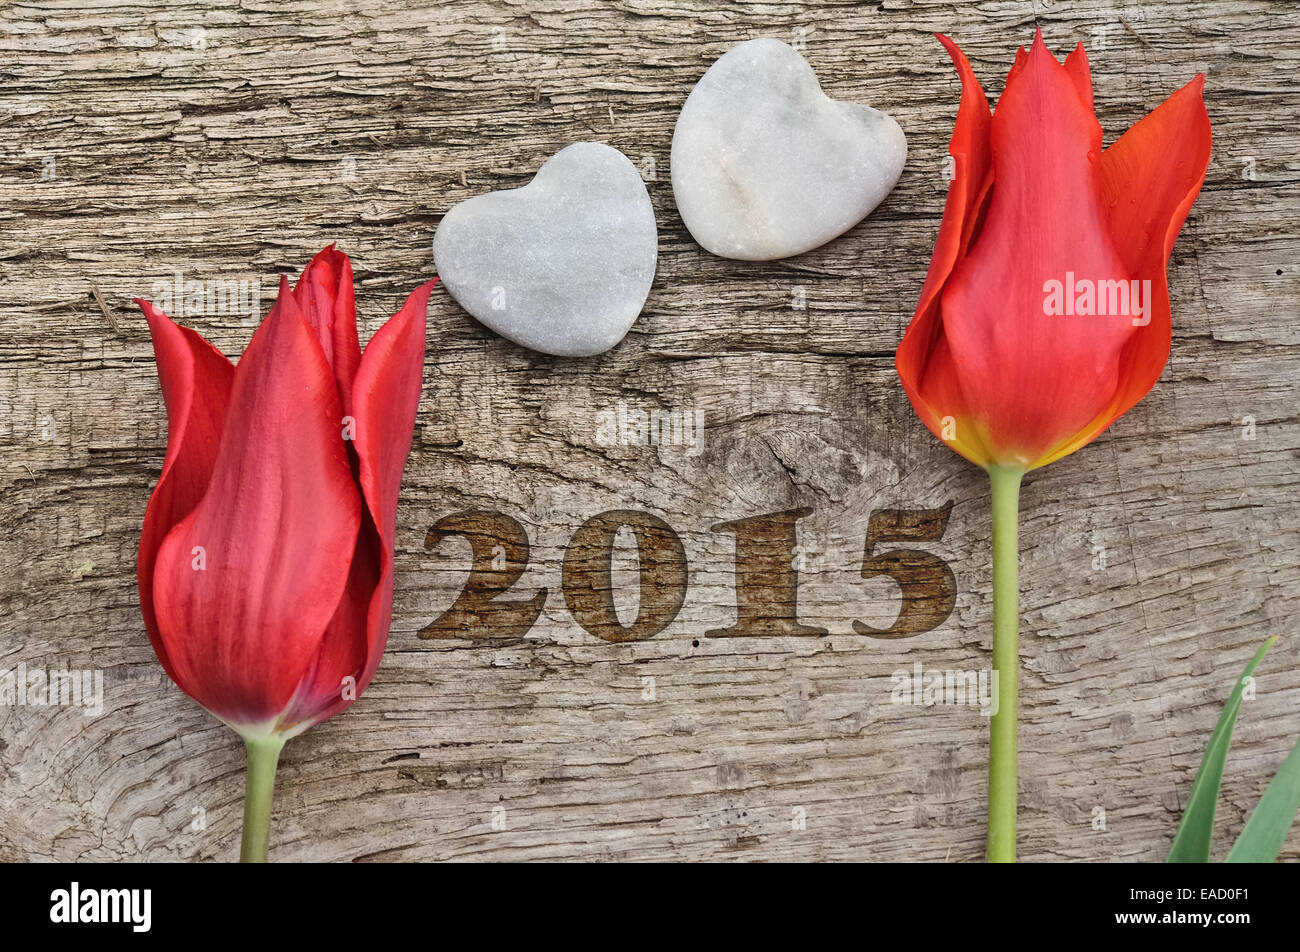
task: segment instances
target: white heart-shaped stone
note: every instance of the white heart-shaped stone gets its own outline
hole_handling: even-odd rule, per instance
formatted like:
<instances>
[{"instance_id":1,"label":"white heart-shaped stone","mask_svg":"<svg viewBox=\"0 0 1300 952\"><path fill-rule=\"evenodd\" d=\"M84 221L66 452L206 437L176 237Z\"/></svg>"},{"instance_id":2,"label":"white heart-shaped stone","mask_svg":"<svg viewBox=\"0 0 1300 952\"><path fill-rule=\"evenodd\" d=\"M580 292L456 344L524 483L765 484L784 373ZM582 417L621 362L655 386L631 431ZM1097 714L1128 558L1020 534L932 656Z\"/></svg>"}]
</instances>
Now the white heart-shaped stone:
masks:
<instances>
[{"instance_id":1,"label":"white heart-shaped stone","mask_svg":"<svg viewBox=\"0 0 1300 952\"><path fill-rule=\"evenodd\" d=\"M671 151L671 176L675 200L685 224L697 242L715 255L742 260L773 260L814 249L853 227L881 202L898 181L906 158L906 137L893 117L865 105L831 100L822 91L813 69L794 48L776 39L759 38L734 46L709 68L687 98L676 124Z\"/></svg>"},{"instance_id":2,"label":"white heart-shaped stone","mask_svg":"<svg viewBox=\"0 0 1300 952\"><path fill-rule=\"evenodd\" d=\"M433 246L435 264L442 282L455 300L484 325L520 345L544 353L563 356L590 356L610 349L624 337L642 309L654 277L657 253L657 231L649 194L635 165L619 151L602 143L579 143L567 146L542 165L530 183L517 189L487 193L457 204L446 213L435 234Z\"/></svg>"}]
</instances>

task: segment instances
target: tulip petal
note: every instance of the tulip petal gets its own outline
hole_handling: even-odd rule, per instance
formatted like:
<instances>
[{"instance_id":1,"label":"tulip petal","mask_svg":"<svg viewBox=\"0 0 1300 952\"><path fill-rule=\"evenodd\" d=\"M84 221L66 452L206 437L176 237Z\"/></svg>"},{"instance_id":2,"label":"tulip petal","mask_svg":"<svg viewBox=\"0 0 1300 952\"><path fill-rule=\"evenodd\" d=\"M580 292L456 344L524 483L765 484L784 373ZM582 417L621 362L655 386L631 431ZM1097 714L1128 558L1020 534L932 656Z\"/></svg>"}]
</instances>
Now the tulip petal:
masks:
<instances>
[{"instance_id":1,"label":"tulip petal","mask_svg":"<svg viewBox=\"0 0 1300 952\"><path fill-rule=\"evenodd\" d=\"M1120 253L1135 273L1155 271L1163 272L1178 233L1204 181L1211 150L1211 128L1202 96L1205 78L1201 73L1132 127L1102 155L1101 182L1108 224Z\"/></svg>"},{"instance_id":2,"label":"tulip petal","mask_svg":"<svg viewBox=\"0 0 1300 952\"><path fill-rule=\"evenodd\" d=\"M936 34L952 59L962 83L962 93L949 149L954 161L954 177L950 184L943 216L930 265L917 309L896 352L896 371L920 419L941 439L942 418L960 412L961 406L953 404L960 394L948 387L933 356L941 343L942 327L938 317L938 297L956 262L964 255L972 238L991 184L992 165L989 144L991 113L985 93L964 54L950 38ZM981 448L961 441L962 429L950 445L977 463Z\"/></svg>"},{"instance_id":3,"label":"tulip petal","mask_svg":"<svg viewBox=\"0 0 1300 952\"><path fill-rule=\"evenodd\" d=\"M1067 55L1064 65L1065 71L1073 82L1084 106L1090 113L1094 111L1094 102L1091 81L1090 65L1083 44L1079 43L1071 53Z\"/></svg>"},{"instance_id":4,"label":"tulip petal","mask_svg":"<svg viewBox=\"0 0 1300 952\"><path fill-rule=\"evenodd\" d=\"M400 310L375 333L364 353L354 389L357 426L355 446L360 462L360 482L364 499L379 536L381 560L379 582L369 607L367 634L367 662L359 682L359 690L367 686L382 656L391 620L397 499L403 472L410 448L422 389L427 301L437 279L414 289Z\"/></svg>"},{"instance_id":5,"label":"tulip petal","mask_svg":"<svg viewBox=\"0 0 1300 952\"><path fill-rule=\"evenodd\" d=\"M368 631L371 605L382 579L383 548L377 531L367 509L363 505L359 533L346 587L333 615L323 631L319 648L295 695L280 719L279 730L288 738L342 710L358 697L368 682L361 681L367 668L369 644Z\"/></svg>"},{"instance_id":6,"label":"tulip petal","mask_svg":"<svg viewBox=\"0 0 1300 952\"><path fill-rule=\"evenodd\" d=\"M1011 67L1004 82L1004 90L1009 86L1023 70L1028 60L1028 54L1024 47L1018 47ZM1037 30L1036 36L1041 37L1041 30Z\"/></svg>"},{"instance_id":7,"label":"tulip petal","mask_svg":"<svg viewBox=\"0 0 1300 952\"><path fill-rule=\"evenodd\" d=\"M329 625L311 673L284 719L290 736L339 712L359 696L372 679L386 644L392 612L394 539L398 490L409 450L422 387L427 299L437 279L413 291L400 311L380 328L367 346L355 380L353 413L356 423L354 446L360 465L359 477L365 504L356 554L346 591Z\"/></svg>"},{"instance_id":8,"label":"tulip petal","mask_svg":"<svg viewBox=\"0 0 1300 952\"><path fill-rule=\"evenodd\" d=\"M1094 283L1130 278L1104 223L1097 166L1101 153L1101 131L1096 118L1083 102L1074 78L1046 50L1040 34L999 100L990 133L995 184L985 221L969 254L956 264L940 298L941 317L963 393L977 411L972 413L974 428L994 435L993 462L1030 467L1096 416L1116 392L1119 355L1133 332L1132 313L1051 316L1046 309L1046 292L1051 281L1066 282L1071 274Z\"/></svg>"},{"instance_id":9,"label":"tulip petal","mask_svg":"<svg viewBox=\"0 0 1300 952\"><path fill-rule=\"evenodd\" d=\"M1154 386L1167 361L1171 340L1171 317L1166 268L1176 237L1202 186L1210 158L1212 133L1202 94L1205 78L1202 73L1168 98L1164 103L1137 123L1103 154L1100 166L1102 193L1107 223L1118 251L1136 278L1150 282L1148 325L1138 328L1123 355L1117 392L1111 403L1087 427L1044 461L1049 463L1088 443L1139 401Z\"/></svg>"},{"instance_id":10,"label":"tulip petal","mask_svg":"<svg viewBox=\"0 0 1300 952\"><path fill-rule=\"evenodd\" d=\"M220 351L198 333L178 325L144 299L134 299L146 318L151 332L159 378L169 420L167 450L159 480L149 500L144 517L137 564L139 598L146 629L158 659L171 679L177 679L165 645L159 634L153 601L153 581L157 551L168 532L198 505L211 479L228 407L236 368Z\"/></svg>"},{"instance_id":11,"label":"tulip petal","mask_svg":"<svg viewBox=\"0 0 1300 952\"><path fill-rule=\"evenodd\" d=\"M337 382L343 414L350 414L352 385L361 357L356 321L352 269L348 256L332 245L316 255L303 272L294 290L294 297L305 319L318 336L324 354L332 369Z\"/></svg>"},{"instance_id":12,"label":"tulip petal","mask_svg":"<svg viewBox=\"0 0 1300 952\"><path fill-rule=\"evenodd\" d=\"M341 413L336 382L318 340L304 318L284 278L277 301L235 369L228 416L208 489L196 508L170 532L157 552L153 605L178 684L212 712L237 728L271 730L319 650L322 633L336 608L348 579L359 527L360 502L341 435Z\"/></svg>"},{"instance_id":13,"label":"tulip petal","mask_svg":"<svg viewBox=\"0 0 1300 952\"><path fill-rule=\"evenodd\" d=\"M980 211L981 200L986 196L992 170L990 135L992 115L986 95L963 52L949 37L937 35L952 59L962 84L962 92L948 152L954 159L953 173L932 261L922 292L918 313L926 309L936 297L956 261L964 252L972 231L971 225Z\"/></svg>"}]
</instances>

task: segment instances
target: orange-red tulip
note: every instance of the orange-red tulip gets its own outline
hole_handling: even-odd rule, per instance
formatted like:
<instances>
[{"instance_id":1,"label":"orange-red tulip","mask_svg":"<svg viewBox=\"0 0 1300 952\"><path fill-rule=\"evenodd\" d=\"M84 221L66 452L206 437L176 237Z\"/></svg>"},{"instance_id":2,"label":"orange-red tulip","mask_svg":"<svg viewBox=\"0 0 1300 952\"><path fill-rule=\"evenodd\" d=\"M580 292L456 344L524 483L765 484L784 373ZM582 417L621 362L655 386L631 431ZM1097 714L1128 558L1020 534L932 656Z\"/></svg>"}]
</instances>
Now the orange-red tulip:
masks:
<instances>
[{"instance_id":1,"label":"orange-red tulip","mask_svg":"<svg viewBox=\"0 0 1300 952\"><path fill-rule=\"evenodd\" d=\"M1094 113L1089 64L1081 44L1060 65L1047 49L1039 32L1028 54L1021 47L994 113L962 50L941 35L962 82L962 95L949 150L956 164L931 264L915 314L895 355L898 375L919 417L933 433L975 464L1033 469L1061 458L1091 441L1150 391L1168 358L1171 327L1166 265L1176 237L1204 179L1210 154L1211 130L1202 97L1204 75L1197 76L1103 151L1101 129Z\"/></svg>"},{"instance_id":2,"label":"orange-red tulip","mask_svg":"<svg viewBox=\"0 0 1300 952\"><path fill-rule=\"evenodd\" d=\"M1158 379L1170 352L1171 322L1166 266L1175 239L1204 180L1212 136L1202 96L1204 75L1192 80L1105 150L1094 110L1089 64L1081 44L1060 64L1047 49L1039 32L1029 52L1020 49L994 113L966 58L950 39L939 36L957 67L963 90L949 150L955 169L930 267L917 308L896 354L896 370L916 412L931 432L990 473L993 510L993 664L998 676L998 709L990 722L988 859L1015 860L1017 782L1018 650L1018 500L1022 475L1085 446L1142 398Z\"/></svg>"}]
</instances>

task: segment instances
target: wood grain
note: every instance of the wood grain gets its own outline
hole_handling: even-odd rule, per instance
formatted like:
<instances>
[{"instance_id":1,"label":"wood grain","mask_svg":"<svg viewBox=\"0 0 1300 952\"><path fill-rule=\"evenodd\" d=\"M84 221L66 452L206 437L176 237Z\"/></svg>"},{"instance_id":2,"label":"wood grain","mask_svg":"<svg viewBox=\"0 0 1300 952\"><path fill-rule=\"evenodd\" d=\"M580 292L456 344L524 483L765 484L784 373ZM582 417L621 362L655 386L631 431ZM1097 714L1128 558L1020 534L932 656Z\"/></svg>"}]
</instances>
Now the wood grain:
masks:
<instances>
[{"instance_id":1,"label":"wood grain","mask_svg":"<svg viewBox=\"0 0 1300 952\"><path fill-rule=\"evenodd\" d=\"M438 291L432 302L425 392L399 514L397 599L390 648L372 688L349 710L286 747L272 827L272 860L977 860L982 856L987 722L972 708L891 705L891 673L904 668L978 670L990 664L989 494L983 476L923 431L895 380L891 359L923 280L945 195L943 167L959 86L932 30L957 38L992 94L1037 24L1055 51L1086 43L1107 142L1202 69L1216 141L1209 174L1169 264L1175 322L1172 359L1155 391L1092 446L1028 479L1023 501L1021 852L1025 860L1162 860L1210 731L1236 675L1267 634L1284 636L1265 661L1230 754L1214 847L1221 857L1300 730L1300 564L1297 263L1300 255L1300 9L1286 2L821 2L349 2L22 0L0 9L0 516L0 667L67 665L104 671L105 711L0 707L0 860L231 860L237 853L243 771L241 744L169 683L150 651L137 608L134 563L141 514L165 452L166 423L145 328L130 300L173 278L258 282L266 309L277 281L333 240L354 258L363 341L432 270L430 238L443 212L468 196L524 184L544 159L571 141L605 140L646 170L660 230L660 267L645 311L623 345L595 360L548 359L495 338ZM759 35L798 39L831 96L868 102L897 116L909 138L910 157L898 188L868 220L827 246L787 262L745 263L712 258L692 242L672 204L667 155L676 112L707 64L736 42ZM653 512L681 537L690 580L678 617L652 640L607 644L575 624L560 590L565 543L589 517L619 508ZM523 637L501 641L417 637L458 595L469 567L469 544L453 535L426 550L428 528L462 509L504 512L526 529L532 556L510 598L549 589L538 623ZM949 563L959 586L955 612L934 632L891 641L854 634L853 621L887 629L897 613L897 589L861 575L864 536L873 510L942 507L954 503L943 540L924 547ZM734 538L715 524L802 506L813 511L800 522L799 621L828 631L821 637L706 637L735 621ZM701 449L597 443L598 415L619 405L703 412ZM237 312L185 318L230 355L243 349L252 328ZM612 580L620 613L636 611L632 553L622 535ZM1283 857L1300 859L1300 834L1293 831Z\"/></svg>"}]
</instances>

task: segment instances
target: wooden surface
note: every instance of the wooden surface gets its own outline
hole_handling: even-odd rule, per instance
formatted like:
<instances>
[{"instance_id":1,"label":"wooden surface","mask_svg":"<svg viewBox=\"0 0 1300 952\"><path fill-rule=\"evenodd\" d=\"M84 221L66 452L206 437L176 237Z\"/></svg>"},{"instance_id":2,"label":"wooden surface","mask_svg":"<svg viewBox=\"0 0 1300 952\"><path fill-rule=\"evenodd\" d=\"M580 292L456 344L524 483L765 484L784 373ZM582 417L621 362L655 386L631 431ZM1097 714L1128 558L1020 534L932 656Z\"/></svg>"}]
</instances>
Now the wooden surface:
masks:
<instances>
[{"instance_id":1,"label":"wooden surface","mask_svg":"<svg viewBox=\"0 0 1300 952\"><path fill-rule=\"evenodd\" d=\"M1201 69L1216 140L1209 173L1169 265L1175 322L1172 360L1153 393L1090 448L1029 478L1023 500L1021 851L1024 860L1162 860L1206 741L1236 675L1267 634L1281 634L1240 717L1220 802L1216 854L1222 856L1300 730L1299 416L1300 8L1285 2L706 3L702 2L182 2L133 7L103 0L22 0L0 9L0 630L0 665L102 669L105 711L0 707L0 859L229 860L237 854L244 759L237 738L174 688L152 656L138 612L134 564L141 515L165 453L166 422L145 325L129 301L181 270L188 279L260 281L266 309L276 280L333 240L354 258L363 341L432 268L430 240L442 213L470 195L524 184L544 159L571 141L605 140L657 174L649 183L660 230L660 267L645 311L623 344L596 360L547 359L495 338L439 291L432 301L425 391L399 513L398 588L390 647L372 688L349 710L286 747L272 830L272 860L625 859L980 859L983 847L987 721L972 708L891 705L894 670L988 668L991 624L988 492L984 476L933 439L915 419L892 371L892 354L915 303L945 201L944 158L960 89L932 30L961 42L992 96L1037 23L1056 52L1087 43L1107 143ZM731 44L759 35L797 39L831 96L868 102L895 114L909 137L910 158L897 189L868 220L828 246L787 262L751 264L713 258L692 243L673 206L667 163L673 121L693 82ZM650 640L607 644L574 622L560 591L564 543L586 519L615 508L652 512L677 531L689 561L689 587L677 620ZM453 536L426 550L426 531L442 517L472 508L508 514L527 530L532 557L510 599L549 589L540 619L523 639L420 639L465 584L470 546ZM936 631L891 641L853 634L853 620L888 627L899 605L892 582L860 578L867 519L875 509L940 507L954 502L943 540L920 546L946 560L957 578L956 610ZM715 524L802 506L799 617L825 637L710 638L735 619L733 538ZM598 443L598 413L618 405L704 411L701 451ZM252 332L237 314L185 319L233 356ZM633 548L621 541L612 581L626 618L636 609ZM1292 831L1283 857L1300 858L1300 832Z\"/></svg>"}]
</instances>

